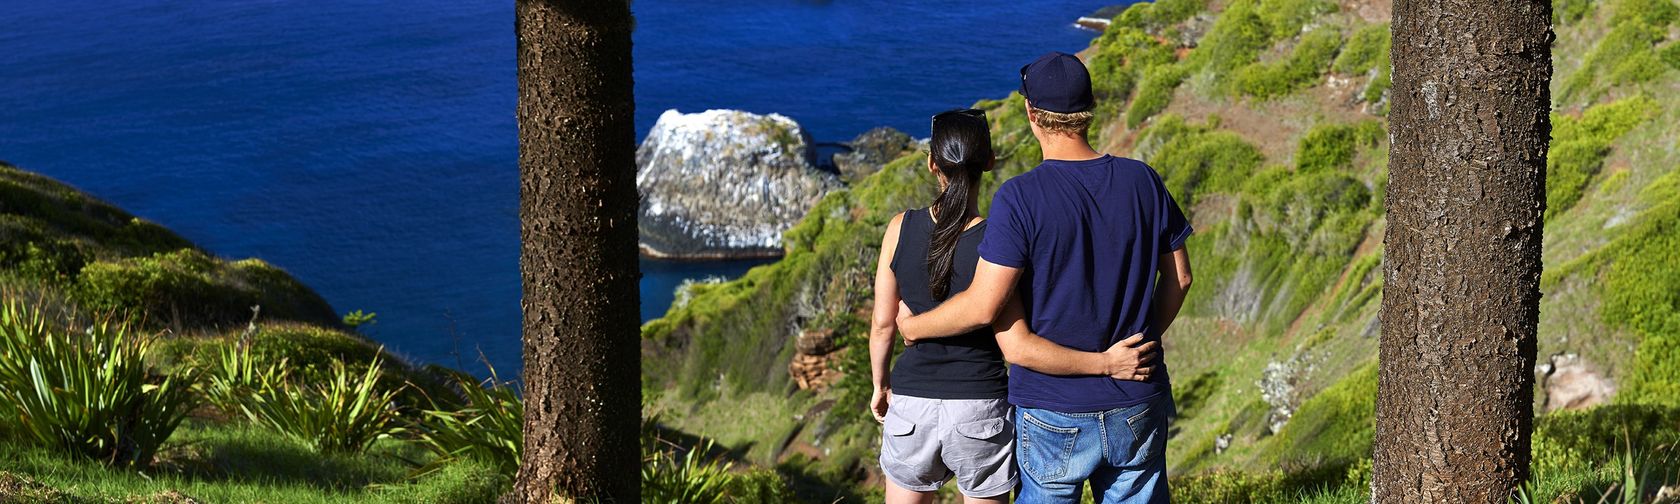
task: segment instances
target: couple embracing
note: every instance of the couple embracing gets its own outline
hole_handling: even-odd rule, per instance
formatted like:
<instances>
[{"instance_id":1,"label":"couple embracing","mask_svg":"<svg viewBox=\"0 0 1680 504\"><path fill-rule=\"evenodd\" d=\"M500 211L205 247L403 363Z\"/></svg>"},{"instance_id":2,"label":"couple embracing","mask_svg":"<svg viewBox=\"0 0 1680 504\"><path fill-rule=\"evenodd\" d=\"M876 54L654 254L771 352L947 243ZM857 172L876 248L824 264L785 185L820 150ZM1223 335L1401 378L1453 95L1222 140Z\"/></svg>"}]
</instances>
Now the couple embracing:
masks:
<instances>
[{"instance_id":1,"label":"couple embracing","mask_svg":"<svg viewBox=\"0 0 1680 504\"><path fill-rule=\"evenodd\" d=\"M1094 104L1089 74L1077 56L1052 52L1021 69L1021 89L1034 135L1042 146L1043 163L1003 183L994 194L988 219L978 215L979 179L995 162L985 113L971 108L933 116L928 167L940 184L939 196L927 207L896 215L886 229L877 270L870 348L875 392L869 407L884 427L880 461L887 483L887 503L929 502L938 488L953 477L968 503L1007 502L1014 490L1022 503L1077 503L1088 481L1098 503L1167 503L1165 445L1173 404L1159 340L1178 312L1191 281L1184 243L1192 228L1156 172L1142 162L1097 153L1086 141ZM893 364L894 331L904 334L906 350Z\"/></svg>"}]
</instances>

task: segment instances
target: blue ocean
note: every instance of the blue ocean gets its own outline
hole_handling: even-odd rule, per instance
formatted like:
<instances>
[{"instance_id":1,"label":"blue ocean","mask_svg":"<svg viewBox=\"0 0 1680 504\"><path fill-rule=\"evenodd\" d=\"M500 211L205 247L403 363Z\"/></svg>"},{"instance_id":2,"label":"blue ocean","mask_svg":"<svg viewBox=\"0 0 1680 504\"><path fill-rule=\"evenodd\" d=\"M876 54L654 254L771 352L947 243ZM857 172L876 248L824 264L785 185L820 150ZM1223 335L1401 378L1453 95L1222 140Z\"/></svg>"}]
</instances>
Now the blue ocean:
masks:
<instances>
[{"instance_id":1,"label":"blue ocean","mask_svg":"<svg viewBox=\"0 0 1680 504\"><path fill-rule=\"evenodd\" d=\"M340 313L357 309L379 313L368 334L402 356L482 372L481 351L503 376L516 376L520 363L514 2L415 0L404 2L263 0L103 1L0 0L0 159L58 178L176 231L222 257L260 257L293 273L322 294ZM1019 66L1047 50L1077 51L1094 35L1073 26L1072 21L1105 5L1105 1L637 0L634 56L637 128L644 135L662 111L730 108L791 116L821 142L841 142L881 124L925 138L930 114L1013 91ZM674 287L687 278L736 277L760 262L643 262L642 318L655 318L668 308Z\"/></svg>"}]
</instances>

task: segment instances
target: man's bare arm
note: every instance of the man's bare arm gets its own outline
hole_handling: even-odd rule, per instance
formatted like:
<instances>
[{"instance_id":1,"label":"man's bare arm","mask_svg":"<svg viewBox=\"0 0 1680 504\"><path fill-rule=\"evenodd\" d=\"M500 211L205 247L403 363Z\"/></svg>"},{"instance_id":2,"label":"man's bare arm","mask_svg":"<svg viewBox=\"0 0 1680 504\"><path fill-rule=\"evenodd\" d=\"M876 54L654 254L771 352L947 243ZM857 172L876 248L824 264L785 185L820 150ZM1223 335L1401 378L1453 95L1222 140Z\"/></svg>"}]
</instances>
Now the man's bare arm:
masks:
<instances>
[{"instance_id":1,"label":"man's bare arm","mask_svg":"<svg viewBox=\"0 0 1680 504\"><path fill-rule=\"evenodd\" d=\"M1002 311L1020 277L1020 270L992 263L982 258L978 262L973 280L967 289L951 297L936 308L924 313L912 316L906 311L899 312L898 328L908 342L932 338L955 336L990 326Z\"/></svg>"},{"instance_id":2,"label":"man's bare arm","mask_svg":"<svg viewBox=\"0 0 1680 504\"><path fill-rule=\"evenodd\" d=\"M1186 247L1181 247L1171 253L1161 255L1158 261L1158 282L1156 286L1150 317L1150 327L1159 335L1164 334L1174 321L1182 306L1192 282L1191 268Z\"/></svg>"},{"instance_id":3,"label":"man's bare arm","mask_svg":"<svg viewBox=\"0 0 1680 504\"><path fill-rule=\"evenodd\" d=\"M1056 375L1105 375L1122 380L1147 381L1153 370L1153 363L1158 356L1158 342L1143 343L1144 335L1138 334L1116 343L1102 353L1074 350L1045 339L1030 330L1024 318L1024 311L1019 298L1011 297L1002 315L993 325L998 343L1008 361L1041 373Z\"/></svg>"}]
</instances>

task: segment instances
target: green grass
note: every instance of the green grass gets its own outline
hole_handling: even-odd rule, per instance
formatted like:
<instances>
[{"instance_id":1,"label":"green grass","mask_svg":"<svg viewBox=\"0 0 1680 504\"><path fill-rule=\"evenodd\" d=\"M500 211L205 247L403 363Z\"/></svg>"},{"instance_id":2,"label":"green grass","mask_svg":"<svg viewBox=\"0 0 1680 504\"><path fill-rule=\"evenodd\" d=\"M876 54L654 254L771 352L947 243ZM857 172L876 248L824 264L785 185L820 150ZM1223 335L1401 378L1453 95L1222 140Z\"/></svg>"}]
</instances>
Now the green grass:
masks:
<instances>
[{"instance_id":1,"label":"green grass","mask_svg":"<svg viewBox=\"0 0 1680 504\"><path fill-rule=\"evenodd\" d=\"M115 502L172 491L206 502L334 504L415 503L480 503L493 501L509 484L492 468L469 462L453 465L437 473L411 481L412 460L425 460L429 454L417 446L392 440L379 443L363 455L320 455L303 443L259 429L215 423L189 422L172 438L155 470L145 473L106 469L38 448L5 446L8 457L0 458L0 471L24 475L63 494L89 502Z\"/></svg>"},{"instance_id":2,"label":"green grass","mask_svg":"<svg viewBox=\"0 0 1680 504\"><path fill-rule=\"evenodd\" d=\"M1580 200L1587 185L1600 171L1613 143L1630 130L1654 116L1655 100L1641 95L1589 108L1580 117L1553 114L1553 137L1547 161L1547 207L1546 216L1548 220L1570 210Z\"/></svg>"}]
</instances>

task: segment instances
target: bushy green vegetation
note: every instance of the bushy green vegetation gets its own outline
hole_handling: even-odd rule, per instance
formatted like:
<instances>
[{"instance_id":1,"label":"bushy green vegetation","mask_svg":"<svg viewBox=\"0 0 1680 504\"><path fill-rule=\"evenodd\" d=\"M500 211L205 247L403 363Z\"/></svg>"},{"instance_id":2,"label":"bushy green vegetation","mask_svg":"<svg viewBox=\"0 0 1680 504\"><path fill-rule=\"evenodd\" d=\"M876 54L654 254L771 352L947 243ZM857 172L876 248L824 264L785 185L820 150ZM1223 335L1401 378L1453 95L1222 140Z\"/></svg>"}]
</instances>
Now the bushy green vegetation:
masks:
<instances>
[{"instance_id":1,"label":"bushy green vegetation","mask_svg":"<svg viewBox=\"0 0 1680 504\"><path fill-rule=\"evenodd\" d=\"M1360 97L1367 103L1380 103L1391 85L1391 75L1392 69L1390 57L1391 41L1389 24L1384 23L1364 26L1356 30L1331 67L1336 71L1345 74L1366 74L1370 77L1365 88Z\"/></svg>"},{"instance_id":2,"label":"bushy green vegetation","mask_svg":"<svg viewBox=\"0 0 1680 504\"><path fill-rule=\"evenodd\" d=\"M1160 173L1166 186L1183 207L1193 206L1203 193L1234 191L1259 168L1265 159L1258 149L1238 135L1206 125L1192 125L1176 114L1163 117L1140 135L1137 156L1148 163Z\"/></svg>"},{"instance_id":3,"label":"bushy green vegetation","mask_svg":"<svg viewBox=\"0 0 1680 504\"><path fill-rule=\"evenodd\" d=\"M1298 142L1297 151L1295 155L1298 173L1317 173L1332 170L1347 170L1353 168L1352 164L1360 150L1375 148L1384 138L1387 132L1381 123L1373 120L1349 125L1343 124L1321 123L1309 129Z\"/></svg>"},{"instance_id":4,"label":"bushy green vegetation","mask_svg":"<svg viewBox=\"0 0 1680 504\"><path fill-rule=\"evenodd\" d=\"M425 417L417 425L418 439L438 457L434 462L421 469L422 474L443 469L455 461L466 459L476 460L496 468L505 476L512 478L517 471L523 452L523 430L524 408L518 392L511 384L502 382L492 366L489 379L482 383L463 373L457 373L455 379L457 385L466 397L466 405L457 410L443 408L424 411Z\"/></svg>"},{"instance_id":5,"label":"bushy green vegetation","mask_svg":"<svg viewBox=\"0 0 1680 504\"><path fill-rule=\"evenodd\" d=\"M0 437L12 437L119 467L149 467L155 454L198 401L192 391L195 375L168 376L158 373L146 362L154 348L154 339L133 333L123 324L56 320L7 296L0 304L0 420Z\"/></svg>"},{"instance_id":6,"label":"bushy green vegetation","mask_svg":"<svg viewBox=\"0 0 1680 504\"><path fill-rule=\"evenodd\" d=\"M1553 137L1547 161L1547 205L1546 218L1550 219L1574 207L1591 179L1599 173L1613 143L1631 129L1653 116L1655 101L1645 96L1638 96L1589 108L1579 117L1557 114L1553 115Z\"/></svg>"},{"instance_id":7,"label":"bushy green vegetation","mask_svg":"<svg viewBox=\"0 0 1680 504\"><path fill-rule=\"evenodd\" d=\"M1209 29L1189 58L1192 65L1211 74L1213 79L1218 81L1257 60L1258 55L1272 44L1274 30L1259 13L1260 7L1254 0L1237 0L1230 3Z\"/></svg>"},{"instance_id":8,"label":"bushy green vegetation","mask_svg":"<svg viewBox=\"0 0 1680 504\"><path fill-rule=\"evenodd\" d=\"M1315 85L1335 57L1341 45L1340 33L1334 28L1327 27L1315 30L1304 35L1287 58L1276 63L1254 63L1244 67L1235 74L1235 88L1241 94L1264 100L1280 97Z\"/></svg>"},{"instance_id":9,"label":"bushy green vegetation","mask_svg":"<svg viewBox=\"0 0 1680 504\"><path fill-rule=\"evenodd\" d=\"M1171 100L1173 92L1189 74L1189 70L1185 66L1173 64L1152 66L1144 73L1141 86L1125 114L1127 126L1134 129L1142 125L1145 120L1161 112Z\"/></svg>"},{"instance_id":10,"label":"bushy green vegetation","mask_svg":"<svg viewBox=\"0 0 1680 504\"><path fill-rule=\"evenodd\" d=\"M1603 95L1610 87L1634 85L1651 81L1672 68L1664 62L1655 47L1666 39L1671 25L1680 19L1680 8L1668 0L1616 0L1608 6L1612 11L1610 31L1600 39L1586 56L1578 70L1563 79L1558 102L1591 102Z\"/></svg>"},{"instance_id":11,"label":"bushy green vegetation","mask_svg":"<svg viewBox=\"0 0 1680 504\"><path fill-rule=\"evenodd\" d=\"M334 362L325 382L300 383L291 381L287 373L262 381L283 385L260 388L240 401L240 408L251 421L265 425L280 433L305 441L322 453L358 453L365 450L376 441L399 432L396 398L401 388L380 387L381 363L376 359L364 368L351 369L341 361Z\"/></svg>"}]
</instances>

